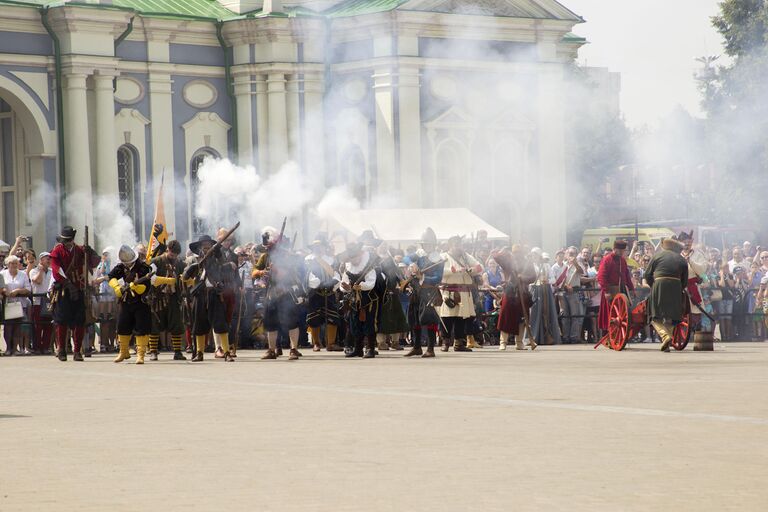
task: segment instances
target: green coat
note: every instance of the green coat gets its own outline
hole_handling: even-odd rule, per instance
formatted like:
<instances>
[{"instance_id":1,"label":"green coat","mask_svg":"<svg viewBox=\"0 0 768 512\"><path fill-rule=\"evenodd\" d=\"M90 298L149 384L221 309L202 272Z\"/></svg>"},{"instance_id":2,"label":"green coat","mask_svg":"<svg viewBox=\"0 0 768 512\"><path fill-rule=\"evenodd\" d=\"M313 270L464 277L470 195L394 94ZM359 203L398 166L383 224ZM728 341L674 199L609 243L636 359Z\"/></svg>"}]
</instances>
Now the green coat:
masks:
<instances>
[{"instance_id":1,"label":"green coat","mask_svg":"<svg viewBox=\"0 0 768 512\"><path fill-rule=\"evenodd\" d=\"M649 314L652 319L668 320L674 323L682 320L684 306L683 293L688 281L688 263L679 253L669 250L662 250L654 256L645 271L645 279L651 287L651 294L648 300Z\"/></svg>"}]
</instances>

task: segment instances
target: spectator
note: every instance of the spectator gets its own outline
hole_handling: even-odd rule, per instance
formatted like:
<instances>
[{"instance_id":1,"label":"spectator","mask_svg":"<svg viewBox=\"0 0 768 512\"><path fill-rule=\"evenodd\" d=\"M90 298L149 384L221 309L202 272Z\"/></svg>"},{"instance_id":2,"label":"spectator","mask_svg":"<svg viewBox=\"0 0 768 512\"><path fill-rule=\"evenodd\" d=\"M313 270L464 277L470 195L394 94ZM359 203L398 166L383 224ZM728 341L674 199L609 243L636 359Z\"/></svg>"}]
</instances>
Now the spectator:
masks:
<instances>
[{"instance_id":1,"label":"spectator","mask_svg":"<svg viewBox=\"0 0 768 512\"><path fill-rule=\"evenodd\" d=\"M5 286L6 304L20 303L22 307L22 317L14 319L5 319L4 328L4 337L6 344L6 350L5 355L32 355L28 331L22 330L23 325L29 318L29 308L30 302L28 297L31 293L31 286L28 275L20 269L21 261L17 256L13 255L6 258L7 268L1 272Z\"/></svg>"},{"instance_id":2,"label":"spectator","mask_svg":"<svg viewBox=\"0 0 768 512\"><path fill-rule=\"evenodd\" d=\"M751 242L747 241L745 241L742 245L742 251L745 257L754 259L756 255L755 249L752 246Z\"/></svg>"},{"instance_id":3,"label":"spectator","mask_svg":"<svg viewBox=\"0 0 768 512\"><path fill-rule=\"evenodd\" d=\"M730 273L734 273L734 267L739 266L746 268L746 263L744 259L744 254L742 248L736 246L732 251L732 259L728 263Z\"/></svg>"},{"instance_id":4,"label":"spectator","mask_svg":"<svg viewBox=\"0 0 768 512\"><path fill-rule=\"evenodd\" d=\"M51 313L48 308L48 304L47 293L51 283L52 277L52 272L50 268L50 255L47 251L40 254L39 264L29 272L32 295L31 318L33 330L32 337L34 347L36 352L40 354L47 354L50 349L50 343L52 334Z\"/></svg>"},{"instance_id":5,"label":"spectator","mask_svg":"<svg viewBox=\"0 0 768 512\"><path fill-rule=\"evenodd\" d=\"M494 258L490 257L486 260L485 270L482 275L483 287L489 290L497 289L502 286L505 280L502 270ZM483 298L483 306L484 312L489 312L495 309L494 304L495 298L493 294L485 290Z\"/></svg>"},{"instance_id":6,"label":"spectator","mask_svg":"<svg viewBox=\"0 0 768 512\"><path fill-rule=\"evenodd\" d=\"M751 324L750 336L754 342L764 338L763 331L762 304L758 304L757 297L757 292L760 287L764 273L759 262L760 258L756 257L751 265L747 280L748 284L747 299L748 306L747 313L750 320L746 323Z\"/></svg>"},{"instance_id":7,"label":"spectator","mask_svg":"<svg viewBox=\"0 0 768 512\"><path fill-rule=\"evenodd\" d=\"M556 283L566 269L565 258L565 250L561 249L555 253L555 263L551 266L549 276L549 281L553 286Z\"/></svg>"},{"instance_id":8,"label":"spectator","mask_svg":"<svg viewBox=\"0 0 768 512\"><path fill-rule=\"evenodd\" d=\"M0 270L5 269L5 260L9 254L10 250L10 246L7 243L0 240Z\"/></svg>"},{"instance_id":9,"label":"spectator","mask_svg":"<svg viewBox=\"0 0 768 512\"><path fill-rule=\"evenodd\" d=\"M100 352L110 352L116 349L115 317L117 306L117 299L114 291L108 283L108 275L112 269L111 255L114 249L109 246L102 251L101 261L94 271L94 284L97 288L96 301L96 318L99 323L99 338Z\"/></svg>"},{"instance_id":10,"label":"spectator","mask_svg":"<svg viewBox=\"0 0 768 512\"><path fill-rule=\"evenodd\" d=\"M718 276L718 285L721 291L722 297L717 306L718 319L720 323L721 335L723 340L729 340L733 337L732 323L735 280L728 263L724 263L721 267Z\"/></svg>"}]
</instances>

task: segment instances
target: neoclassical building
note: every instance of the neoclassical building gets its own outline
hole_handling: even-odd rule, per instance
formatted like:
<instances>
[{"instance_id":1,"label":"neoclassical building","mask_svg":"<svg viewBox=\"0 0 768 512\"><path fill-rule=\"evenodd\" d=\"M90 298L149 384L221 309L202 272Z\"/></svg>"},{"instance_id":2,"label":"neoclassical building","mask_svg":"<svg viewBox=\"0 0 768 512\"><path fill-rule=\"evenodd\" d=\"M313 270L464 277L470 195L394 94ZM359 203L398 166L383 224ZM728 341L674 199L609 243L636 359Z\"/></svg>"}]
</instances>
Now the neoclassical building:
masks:
<instances>
[{"instance_id":1,"label":"neoclassical building","mask_svg":"<svg viewBox=\"0 0 768 512\"><path fill-rule=\"evenodd\" d=\"M582 19L555 0L313 0L298 1L214 0L156 0L0 1L0 159L1 171L0 238L11 239L18 233L32 235L39 250L51 244L61 222L93 225L93 210L71 212L61 204L69 197L114 197L133 220L140 239L148 237L160 175L164 171L167 222L177 238L189 241L201 227L194 213L197 168L206 156L228 157L241 164L252 164L264 175L292 159L319 189L345 182L364 205L376 197L397 197L405 207L467 207L510 235L552 248L565 242L564 74L584 41L569 32Z\"/></svg>"}]
</instances>

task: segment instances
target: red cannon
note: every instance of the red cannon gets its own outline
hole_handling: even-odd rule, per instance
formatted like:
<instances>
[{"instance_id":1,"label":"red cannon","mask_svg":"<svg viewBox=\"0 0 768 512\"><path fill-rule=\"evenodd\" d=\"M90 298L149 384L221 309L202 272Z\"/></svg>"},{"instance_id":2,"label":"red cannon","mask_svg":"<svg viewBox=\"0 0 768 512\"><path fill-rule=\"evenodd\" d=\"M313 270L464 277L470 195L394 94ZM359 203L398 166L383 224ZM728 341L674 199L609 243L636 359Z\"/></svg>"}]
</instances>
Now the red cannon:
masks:
<instances>
[{"instance_id":1,"label":"red cannon","mask_svg":"<svg viewBox=\"0 0 768 512\"><path fill-rule=\"evenodd\" d=\"M595 349L602 345L617 351L622 350L630 339L637 334L649 324L647 300L640 302L629 312L630 303L628 297L623 294L617 294L611 302L609 313L609 326L607 332L594 347ZM687 295L683 294L684 312L682 321L675 327L672 341L670 345L676 350L684 350L688 344L691 336L690 322L691 318L690 305Z\"/></svg>"}]
</instances>

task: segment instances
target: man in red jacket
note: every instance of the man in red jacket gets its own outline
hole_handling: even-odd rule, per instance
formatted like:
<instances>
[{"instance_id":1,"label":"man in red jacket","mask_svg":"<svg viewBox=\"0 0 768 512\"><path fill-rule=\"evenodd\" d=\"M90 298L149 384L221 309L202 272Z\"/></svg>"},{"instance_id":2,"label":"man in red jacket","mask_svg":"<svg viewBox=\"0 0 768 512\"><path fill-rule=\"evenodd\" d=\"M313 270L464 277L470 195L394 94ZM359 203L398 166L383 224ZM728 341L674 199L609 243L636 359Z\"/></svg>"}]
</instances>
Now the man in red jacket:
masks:
<instances>
[{"instance_id":1,"label":"man in red jacket","mask_svg":"<svg viewBox=\"0 0 768 512\"><path fill-rule=\"evenodd\" d=\"M623 240L616 240L613 248L613 252L605 255L602 259L598 273L597 279L601 289L601 299L598 317L598 325L600 329L607 330L609 325L609 312L611 302L616 295L620 293L628 294L628 291L634 291L634 287L629 270L627 262L624 256L627 248L627 242Z\"/></svg>"},{"instance_id":2,"label":"man in red jacket","mask_svg":"<svg viewBox=\"0 0 768 512\"><path fill-rule=\"evenodd\" d=\"M68 339L68 330L72 329L73 347L73 360L82 362L81 346L85 328L86 317L85 290L85 280L86 264L89 271L95 268L100 262L100 256L88 246L79 246L74 243L76 232L71 226L65 226L57 239L58 243L51 252L50 256L51 260L52 274L55 283L53 287L53 320L55 328L58 357L60 361L67 361L66 346Z\"/></svg>"}]
</instances>

